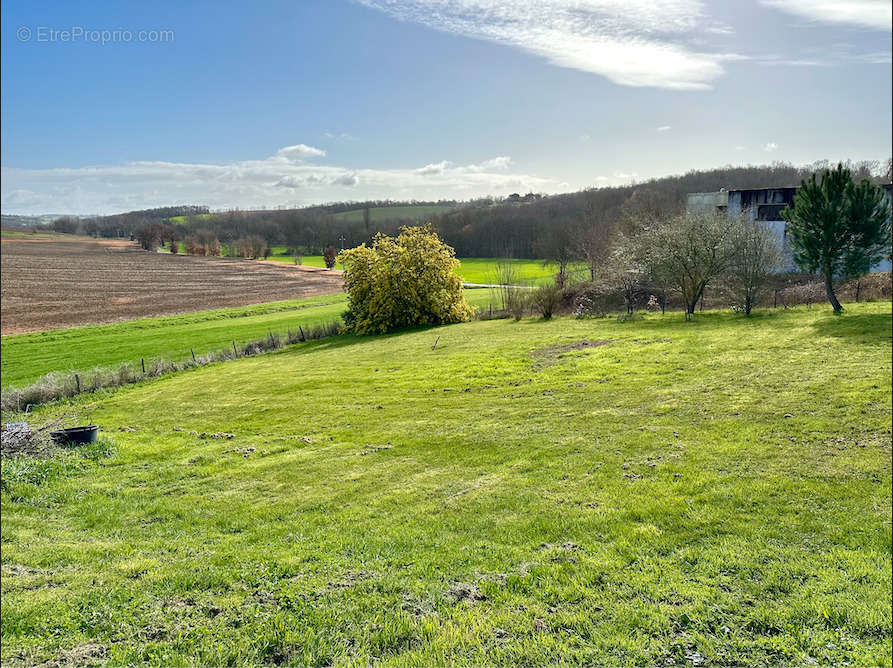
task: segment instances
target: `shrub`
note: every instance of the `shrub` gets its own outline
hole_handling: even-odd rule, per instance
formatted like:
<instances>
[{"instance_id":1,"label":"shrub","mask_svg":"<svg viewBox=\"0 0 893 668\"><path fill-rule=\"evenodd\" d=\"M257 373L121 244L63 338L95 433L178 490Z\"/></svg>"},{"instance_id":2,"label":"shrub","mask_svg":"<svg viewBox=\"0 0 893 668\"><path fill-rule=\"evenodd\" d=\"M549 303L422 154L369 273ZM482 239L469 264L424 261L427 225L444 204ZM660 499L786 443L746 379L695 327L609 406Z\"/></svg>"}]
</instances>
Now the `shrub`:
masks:
<instances>
[{"instance_id":1,"label":"shrub","mask_svg":"<svg viewBox=\"0 0 893 668\"><path fill-rule=\"evenodd\" d=\"M879 299L889 299L893 290L893 283L890 272L876 272L849 281L840 287L839 292L844 299L855 301L867 301Z\"/></svg>"},{"instance_id":2,"label":"shrub","mask_svg":"<svg viewBox=\"0 0 893 668\"><path fill-rule=\"evenodd\" d=\"M470 319L472 312L463 295L461 280L455 272L458 265L453 249L442 242L430 226L422 227L403 227L396 238L377 233L370 248L364 244L341 254L341 260L345 268L344 286L348 296L348 310L344 318L349 330L355 333L382 333L393 329L419 325L452 323Z\"/></svg>"},{"instance_id":3,"label":"shrub","mask_svg":"<svg viewBox=\"0 0 893 668\"><path fill-rule=\"evenodd\" d=\"M190 255L205 255L206 253L204 245L200 243L198 239L194 236L190 236L185 239L186 252Z\"/></svg>"},{"instance_id":4,"label":"shrub","mask_svg":"<svg viewBox=\"0 0 893 668\"><path fill-rule=\"evenodd\" d=\"M505 309L515 321L520 321L528 309L529 299L529 295L527 290L515 287L507 288L506 306Z\"/></svg>"},{"instance_id":5,"label":"shrub","mask_svg":"<svg viewBox=\"0 0 893 668\"><path fill-rule=\"evenodd\" d=\"M174 255L178 254L179 252L179 246L176 240L172 240L170 243L170 253Z\"/></svg>"},{"instance_id":6,"label":"shrub","mask_svg":"<svg viewBox=\"0 0 893 668\"><path fill-rule=\"evenodd\" d=\"M530 298L530 302L533 309L541 315L543 319L550 319L561 302L562 294L561 290L557 284L547 284L538 287L534 290Z\"/></svg>"},{"instance_id":7,"label":"shrub","mask_svg":"<svg viewBox=\"0 0 893 668\"><path fill-rule=\"evenodd\" d=\"M334 246L329 245L325 249L323 255L325 264L327 269L333 269L336 264L337 252Z\"/></svg>"}]
</instances>

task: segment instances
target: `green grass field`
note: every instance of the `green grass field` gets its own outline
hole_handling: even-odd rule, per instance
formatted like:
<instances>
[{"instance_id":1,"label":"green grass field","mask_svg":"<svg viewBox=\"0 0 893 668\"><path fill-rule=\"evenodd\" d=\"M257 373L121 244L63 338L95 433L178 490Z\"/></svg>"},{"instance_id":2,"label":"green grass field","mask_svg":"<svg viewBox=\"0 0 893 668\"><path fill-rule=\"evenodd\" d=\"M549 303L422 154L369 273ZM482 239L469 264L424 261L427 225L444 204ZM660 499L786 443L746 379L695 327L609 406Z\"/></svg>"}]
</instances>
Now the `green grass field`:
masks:
<instances>
[{"instance_id":1,"label":"green grass field","mask_svg":"<svg viewBox=\"0 0 893 668\"><path fill-rule=\"evenodd\" d=\"M114 324L80 327L17 335L3 336L0 351L2 362L2 388L21 387L52 371L85 371L98 366L109 367L125 362L138 363L140 359L160 358L177 361L189 358L191 348L197 355L230 346L233 340L237 345L265 337L269 332L285 334L288 330L336 321L346 309L346 295L333 295L267 303L162 317L146 318ZM489 306L491 296L488 290L467 290L466 296L470 304L482 308Z\"/></svg>"},{"instance_id":2,"label":"green grass field","mask_svg":"<svg viewBox=\"0 0 893 668\"><path fill-rule=\"evenodd\" d=\"M492 284L497 281L497 268L499 264L506 261L499 258L462 258L458 273L467 283ZM534 259L516 259L510 261L517 273L518 284L525 285L536 284L553 280L558 270L557 265ZM293 260L292 256L286 255L287 250L285 246L272 246L273 254L268 259L291 264ZM576 280L582 280L588 277L588 271L582 263L576 263L570 267L571 277ZM325 267L323 256L302 256L302 265L318 267Z\"/></svg>"},{"instance_id":3,"label":"green grass field","mask_svg":"<svg viewBox=\"0 0 893 668\"><path fill-rule=\"evenodd\" d=\"M2 228L0 231L0 238L17 239L50 240L94 240L94 238L86 235L65 234L52 231L34 231L22 229Z\"/></svg>"},{"instance_id":4,"label":"green grass field","mask_svg":"<svg viewBox=\"0 0 893 668\"><path fill-rule=\"evenodd\" d=\"M169 218L170 222L177 224L181 224L186 222L187 216L174 216ZM200 214L194 214L193 218L200 219L208 219L212 218L216 214L210 213L204 213Z\"/></svg>"},{"instance_id":5,"label":"green grass field","mask_svg":"<svg viewBox=\"0 0 893 668\"><path fill-rule=\"evenodd\" d=\"M43 461L2 459L2 662L175 665L634 665L891 665L891 304L850 304L841 317L822 307L761 312L751 318L707 311L688 324L676 313L623 323L614 320L486 321L377 337L338 337L196 370L38 410L34 422L66 409L102 425L105 441L85 452Z\"/></svg>"},{"instance_id":6,"label":"green grass field","mask_svg":"<svg viewBox=\"0 0 893 668\"><path fill-rule=\"evenodd\" d=\"M465 258L460 260L459 274L465 282L483 284L493 284L498 282L497 267L507 261L499 258ZM558 270L557 265L534 259L516 259L510 261L517 276L516 284L525 285L537 284L553 281ZM570 276L578 281L588 277L588 272L583 264L576 263L570 267Z\"/></svg>"},{"instance_id":7,"label":"green grass field","mask_svg":"<svg viewBox=\"0 0 893 668\"><path fill-rule=\"evenodd\" d=\"M293 256L287 254L287 247L283 246L271 246L272 255L267 259L273 261L281 262L289 264L293 264ZM323 268L325 267L324 259L322 255L301 255L301 265L308 266Z\"/></svg>"}]
</instances>

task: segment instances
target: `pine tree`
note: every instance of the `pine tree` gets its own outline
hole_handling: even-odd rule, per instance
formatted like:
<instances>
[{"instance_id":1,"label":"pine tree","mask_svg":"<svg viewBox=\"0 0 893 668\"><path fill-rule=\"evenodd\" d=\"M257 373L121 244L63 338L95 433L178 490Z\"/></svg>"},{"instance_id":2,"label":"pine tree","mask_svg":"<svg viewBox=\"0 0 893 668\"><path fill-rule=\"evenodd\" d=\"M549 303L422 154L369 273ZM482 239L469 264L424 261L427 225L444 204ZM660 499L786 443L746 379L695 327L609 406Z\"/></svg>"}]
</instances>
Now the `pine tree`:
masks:
<instances>
[{"instance_id":1,"label":"pine tree","mask_svg":"<svg viewBox=\"0 0 893 668\"><path fill-rule=\"evenodd\" d=\"M873 265L889 255L891 239L890 206L883 189L866 180L856 185L849 170L839 163L835 170L825 170L818 182L815 172L808 181L803 181L795 196L793 208L787 207L782 212L782 216L787 222L788 237L795 263L804 271L820 274L824 281L828 299L836 313L843 310L834 292L833 281L835 277L856 277L866 274Z\"/></svg>"}]
</instances>

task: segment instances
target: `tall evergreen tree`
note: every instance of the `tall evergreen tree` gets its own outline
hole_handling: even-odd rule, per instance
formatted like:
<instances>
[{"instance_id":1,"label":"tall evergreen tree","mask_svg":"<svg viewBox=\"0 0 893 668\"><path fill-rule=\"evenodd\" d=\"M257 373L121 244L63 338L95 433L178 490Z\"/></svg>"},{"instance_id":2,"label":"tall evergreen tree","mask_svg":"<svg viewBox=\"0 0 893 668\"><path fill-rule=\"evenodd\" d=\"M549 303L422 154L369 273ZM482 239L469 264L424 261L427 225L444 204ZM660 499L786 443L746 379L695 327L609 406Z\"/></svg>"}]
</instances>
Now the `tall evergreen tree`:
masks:
<instances>
[{"instance_id":1,"label":"tall evergreen tree","mask_svg":"<svg viewBox=\"0 0 893 668\"><path fill-rule=\"evenodd\" d=\"M834 292L833 281L835 277L854 277L866 274L872 266L890 254L891 233L890 206L883 189L866 180L855 184L850 171L839 164L835 170L824 170L819 181L814 173L808 181L803 181L795 196L793 208L787 207L781 213L787 224L788 239L793 252L794 260L803 271L820 274L824 280L827 297L835 312L843 310Z\"/></svg>"}]
</instances>

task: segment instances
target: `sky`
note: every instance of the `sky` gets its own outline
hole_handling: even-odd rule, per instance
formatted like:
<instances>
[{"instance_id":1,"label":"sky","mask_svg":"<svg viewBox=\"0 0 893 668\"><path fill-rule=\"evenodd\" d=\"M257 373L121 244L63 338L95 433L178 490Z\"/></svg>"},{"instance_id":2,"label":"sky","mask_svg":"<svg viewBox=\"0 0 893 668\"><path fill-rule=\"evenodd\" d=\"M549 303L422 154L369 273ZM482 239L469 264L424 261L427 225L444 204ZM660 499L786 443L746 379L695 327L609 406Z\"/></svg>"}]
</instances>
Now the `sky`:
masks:
<instances>
[{"instance_id":1,"label":"sky","mask_svg":"<svg viewBox=\"0 0 893 668\"><path fill-rule=\"evenodd\" d=\"M731 164L806 163L824 159L885 160L891 155L891 1L883 0L302 0L251 3L158 1L149 3L2 2L1 210L6 214L107 214L157 206L200 203L214 209L304 206L324 202L375 199L460 199L531 191L550 193L637 182L654 177Z\"/></svg>"}]
</instances>

